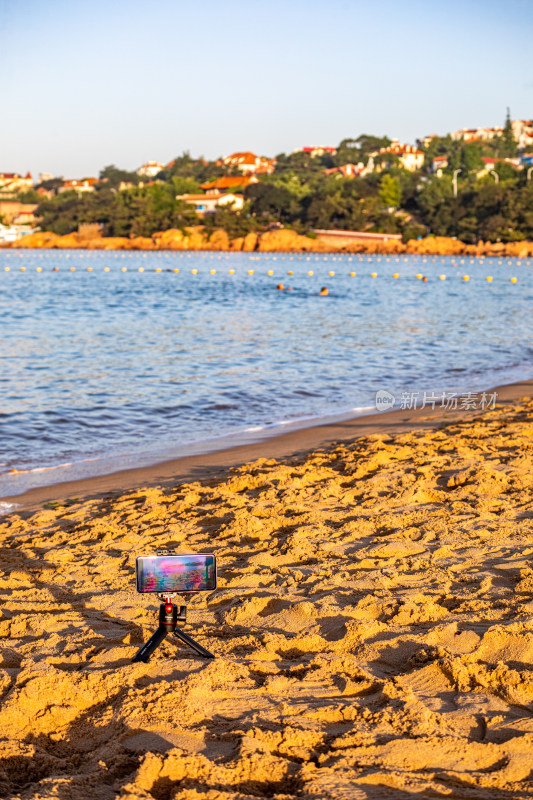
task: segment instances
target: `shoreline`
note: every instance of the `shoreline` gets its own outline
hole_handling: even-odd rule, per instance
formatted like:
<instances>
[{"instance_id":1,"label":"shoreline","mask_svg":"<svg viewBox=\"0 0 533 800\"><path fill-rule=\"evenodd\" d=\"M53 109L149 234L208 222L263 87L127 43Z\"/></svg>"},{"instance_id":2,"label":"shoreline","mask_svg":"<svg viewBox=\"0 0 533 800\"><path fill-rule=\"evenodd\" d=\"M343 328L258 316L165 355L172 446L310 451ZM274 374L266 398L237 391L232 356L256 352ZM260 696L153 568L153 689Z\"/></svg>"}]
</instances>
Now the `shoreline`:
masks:
<instances>
[{"instance_id":1,"label":"shoreline","mask_svg":"<svg viewBox=\"0 0 533 800\"><path fill-rule=\"evenodd\" d=\"M390 411L357 416L297 429L262 438L258 441L236 444L207 452L188 454L149 465L132 467L105 474L54 483L46 486L32 488L19 494L3 495L0 502L13 505L13 509L5 513L33 512L46 503L64 501L69 498L84 499L146 487L170 487L184 481L220 480L230 469L261 459L301 459L311 452L345 441L352 441L371 435L390 435L415 430L430 429L456 422L470 420L488 412L479 410L455 410L420 408L411 410L394 409ZM533 379L494 387L489 391L498 393L496 408L509 406L524 398L533 398Z\"/></svg>"},{"instance_id":2,"label":"shoreline","mask_svg":"<svg viewBox=\"0 0 533 800\"><path fill-rule=\"evenodd\" d=\"M303 235L286 228L260 233L250 233L245 236L230 239L225 229L216 229L209 236L201 226L183 229L172 229L155 233L148 237L86 237L77 233L72 233L61 236L48 231L39 231L7 244L0 246L1 250L55 249L162 252L174 251L183 252L237 252L260 253L286 252L291 253L352 254L416 255L533 258L533 242L528 241L506 242L480 242L469 244L450 237L428 236L422 239L414 239L404 242L383 235L383 239L369 241L362 235L360 240L349 231L328 231L329 237ZM337 234L341 237L338 243L333 244L330 234ZM347 234L342 241L342 233Z\"/></svg>"}]
</instances>

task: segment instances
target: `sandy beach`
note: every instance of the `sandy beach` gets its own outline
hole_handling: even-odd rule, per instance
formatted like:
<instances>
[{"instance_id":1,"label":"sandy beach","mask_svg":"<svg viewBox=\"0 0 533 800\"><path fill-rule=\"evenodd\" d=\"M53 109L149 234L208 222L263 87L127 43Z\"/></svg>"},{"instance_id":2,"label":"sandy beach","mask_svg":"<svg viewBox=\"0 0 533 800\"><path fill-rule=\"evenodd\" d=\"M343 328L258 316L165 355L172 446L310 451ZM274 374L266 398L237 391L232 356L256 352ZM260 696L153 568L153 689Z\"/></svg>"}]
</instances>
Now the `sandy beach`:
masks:
<instances>
[{"instance_id":1,"label":"sandy beach","mask_svg":"<svg viewBox=\"0 0 533 800\"><path fill-rule=\"evenodd\" d=\"M533 575L532 486L533 386L531 382L498 388L497 408L490 411L397 411L299 431L259 443L83 481L36 489L11 499L21 507L0 520L2 556L1 661L2 703L0 794L5 798L80 800L249 800L260 797L341 800L391 798L527 798L533 796ZM130 660L154 629L158 600L135 593L134 557L160 546L172 546L182 552L216 552L219 562L219 588L211 595L198 594L190 603L187 630L216 655L215 661L201 661L173 639L166 639L147 665Z\"/></svg>"}]
</instances>

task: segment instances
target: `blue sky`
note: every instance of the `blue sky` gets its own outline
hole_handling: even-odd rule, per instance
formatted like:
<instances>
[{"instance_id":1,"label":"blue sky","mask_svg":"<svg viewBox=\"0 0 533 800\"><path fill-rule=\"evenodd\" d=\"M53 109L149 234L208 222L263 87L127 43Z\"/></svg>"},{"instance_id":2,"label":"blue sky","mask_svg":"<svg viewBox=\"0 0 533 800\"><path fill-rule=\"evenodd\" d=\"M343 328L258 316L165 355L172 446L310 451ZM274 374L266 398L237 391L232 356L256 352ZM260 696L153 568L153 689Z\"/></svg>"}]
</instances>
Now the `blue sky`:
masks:
<instances>
[{"instance_id":1,"label":"blue sky","mask_svg":"<svg viewBox=\"0 0 533 800\"><path fill-rule=\"evenodd\" d=\"M269 2L154 0L0 0L0 171L45 171L70 177L93 175L110 162L131 170L150 159L166 162L184 150L210 158L244 149L271 156L306 145L335 145L343 138L365 133L384 134L409 142L432 132L445 133L464 126L503 124L507 105L513 118L533 118L533 69L530 52L533 24L532 0L384 0L372 4L355 0L273 0Z\"/></svg>"}]
</instances>

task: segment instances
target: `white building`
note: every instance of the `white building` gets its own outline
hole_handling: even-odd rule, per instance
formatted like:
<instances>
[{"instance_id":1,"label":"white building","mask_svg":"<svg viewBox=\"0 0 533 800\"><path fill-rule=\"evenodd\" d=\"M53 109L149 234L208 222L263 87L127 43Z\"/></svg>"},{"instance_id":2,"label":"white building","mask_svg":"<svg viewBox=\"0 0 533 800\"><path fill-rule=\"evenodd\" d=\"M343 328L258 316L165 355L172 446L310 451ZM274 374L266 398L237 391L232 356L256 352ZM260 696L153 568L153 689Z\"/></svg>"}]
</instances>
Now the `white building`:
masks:
<instances>
[{"instance_id":1,"label":"white building","mask_svg":"<svg viewBox=\"0 0 533 800\"><path fill-rule=\"evenodd\" d=\"M437 177L442 177L442 170L448 168L448 156L444 155L434 157L431 163L431 171L437 175Z\"/></svg>"},{"instance_id":2,"label":"white building","mask_svg":"<svg viewBox=\"0 0 533 800\"><path fill-rule=\"evenodd\" d=\"M13 192L15 193L28 191L33 188L33 182L31 174L29 172L24 176L18 173L9 173L0 173L0 190L3 192Z\"/></svg>"},{"instance_id":3,"label":"white building","mask_svg":"<svg viewBox=\"0 0 533 800\"><path fill-rule=\"evenodd\" d=\"M136 174L143 177L153 178L157 176L164 168L165 170L165 165L159 162L154 161L150 161L144 164L136 170Z\"/></svg>"},{"instance_id":4,"label":"white building","mask_svg":"<svg viewBox=\"0 0 533 800\"><path fill-rule=\"evenodd\" d=\"M227 206L236 211L240 211L243 207L244 203L244 197L240 194L228 193L222 194L219 192L209 192L205 194L186 194L176 196L176 199L181 200L195 207L196 213L202 216L216 211L218 207L222 207Z\"/></svg>"},{"instance_id":5,"label":"white building","mask_svg":"<svg viewBox=\"0 0 533 800\"><path fill-rule=\"evenodd\" d=\"M515 120L511 123L512 125L513 135L518 144L519 149L528 151L533 145L533 120Z\"/></svg>"},{"instance_id":6,"label":"white building","mask_svg":"<svg viewBox=\"0 0 533 800\"><path fill-rule=\"evenodd\" d=\"M479 128L467 129L461 129L456 131L451 134L451 138L455 141L462 140L465 142L480 141L490 141L503 135L503 127L477 127Z\"/></svg>"},{"instance_id":7,"label":"white building","mask_svg":"<svg viewBox=\"0 0 533 800\"><path fill-rule=\"evenodd\" d=\"M35 232L35 228L26 225L14 224L8 226L0 223L0 244L12 243L20 239L25 236Z\"/></svg>"},{"instance_id":8,"label":"white building","mask_svg":"<svg viewBox=\"0 0 533 800\"><path fill-rule=\"evenodd\" d=\"M75 191L79 194L94 192L97 184L99 182L97 178L85 178L81 180L71 179L64 181L62 185L57 189L58 193L61 193L69 191Z\"/></svg>"},{"instance_id":9,"label":"white building","mask_svg":"<svg viewBox=\"0 0 533 800\"><path fill-rule=\"evenodd\" d=\"M369 160L370 165L370 159L374 160L379 156L385 156L389 154L397 157L400 165L405 169L409 171L415 171L421 169L424 163L425 156L424 152L412 145L404 144L399 144L398 140L393 139L390 145L381 149L377 152L372 153Z\"/></svg>"},{"instance_id":10,"label":"white building","mask_svg":"<svg viewBox=\"0 0 533 800\"><path fill-rule=\"evenodd\" d=\"M313 158L318 157L325 155L329 155L334 156L337 152L337 148L332 146L307 146L300 148L293 151L295 153L303 152Z\"/></svg>"},{"instance_id":11,"label":"white building","mask_svg":"<svg viewBox=\"0 0 533 800\"><path fill-rule=\"evenodd\" d=\"M275 159L268 159L262 156L258 156L251 152L248 151L244 152L237 152L221 159L221 164L225 166L239 169L244 174L270 174L274 171Z\"/></svg>"}]
</instances>

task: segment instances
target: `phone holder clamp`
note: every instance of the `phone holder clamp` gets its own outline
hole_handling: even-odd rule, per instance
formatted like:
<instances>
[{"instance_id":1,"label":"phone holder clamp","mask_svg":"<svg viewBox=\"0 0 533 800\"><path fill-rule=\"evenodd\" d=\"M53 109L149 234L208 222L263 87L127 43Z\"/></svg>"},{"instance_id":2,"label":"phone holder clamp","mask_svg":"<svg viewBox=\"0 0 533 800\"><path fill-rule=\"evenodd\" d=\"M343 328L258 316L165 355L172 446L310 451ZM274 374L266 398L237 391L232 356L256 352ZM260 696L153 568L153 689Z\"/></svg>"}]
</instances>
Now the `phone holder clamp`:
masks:
<instances>
[{"instance_id":1,"label":"phone holder clamp","mask_svg":"<svg viewBox=\"0 0 533 800\"><path fill-rule=\"evenodd\" d=\"M147 642L143 644L132 660L134 662L142 661L147 663L151 655L169 633L174 633L175 636L192 649L199 655L205 658L212 658L216 657L177 626L177 622L186 622L186 606L182 606L178 607L172 600L173 595L158 595L165 601L160 604L159 613L159 626Z\"/></svg>"}]
</instances>

